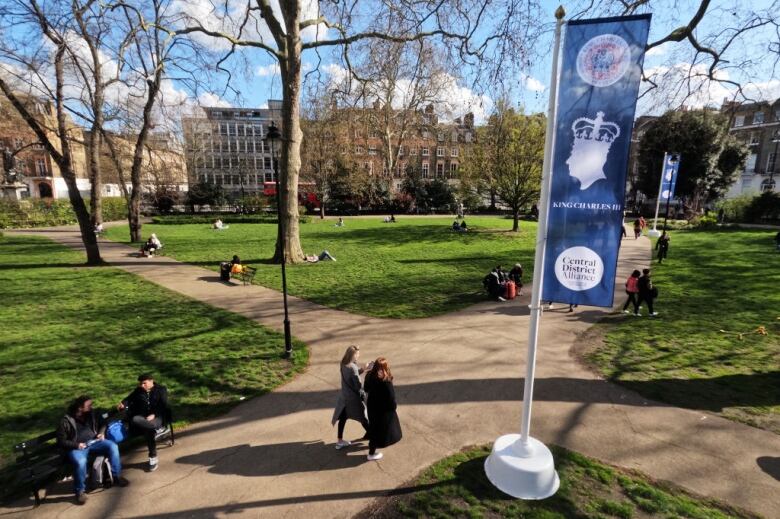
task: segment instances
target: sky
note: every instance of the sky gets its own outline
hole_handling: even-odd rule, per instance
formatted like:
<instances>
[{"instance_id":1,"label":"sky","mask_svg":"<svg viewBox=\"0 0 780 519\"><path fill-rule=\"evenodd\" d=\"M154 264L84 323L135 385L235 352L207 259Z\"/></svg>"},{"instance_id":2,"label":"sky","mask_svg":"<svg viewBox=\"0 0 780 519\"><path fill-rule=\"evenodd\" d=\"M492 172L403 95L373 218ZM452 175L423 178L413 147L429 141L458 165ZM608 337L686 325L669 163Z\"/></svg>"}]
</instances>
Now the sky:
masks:
<instances>
[{"instance_id":1,"label":"sky","mask_svg":"<svg viewBox=\"0 0 780 519\"><path fill-rule=\"evenodd\" d=\"M696 73L705 73L709 66L707 61L694 63L694 54L689 44L670 42L650 50L645 59L645 72L661 86L641 97L636 114L659 114L683 104L693 107L719 106L725 98L734 98L735 86L698 79L692 81L692 90L696 93L689 95L689 87L682 79L689 77L691 68ZM747 41L737 40L729 50L730 63L721 65L718 77L743 83L748 97L760 99L775 99L780 97L780 75L773 69L774 60L767 52L767 41L778 41L778 35L767 29L755 29ZM241 99L222 99L232 104L240 103L246 106L263 106L268 98L281 98L281 83L277 66L259 52L255 52L250 61L253 74L233 83L241 93ZM529 112L545 111L548 103L552 53L542 50L526 72L519 73L512 87L512 100ZM780 2L768 0L747 1L743 0L714 1L695 34L704 41L712 34L734 25L742 9L769 9L774 5L780 11ZM687 23L698 5L697 0L671 0L651 3L662 8L653 13L649 41L654 41L667 34L674 28ZM474 111L478 121L488 116L496 94L491 91L477 91L469 87L469 81L460 79L447 96L456 107L455 112ZM319 71L326 75L337 71L340 67L337 63L326 59L320 64ZM304 53L304 68L308 73L315 68L316 56ZM538 43L539 49L550 49L552 45L552 33L548 32ZM542 0L542 7L549 11L550 23L554 22L553 12L559 3ZM746 57L752 58L747 65L739 65ZM578 18L589 18L588 13L583 13ZM644 83L641 93L650 85Z\"/></svg>"}]
</instances>

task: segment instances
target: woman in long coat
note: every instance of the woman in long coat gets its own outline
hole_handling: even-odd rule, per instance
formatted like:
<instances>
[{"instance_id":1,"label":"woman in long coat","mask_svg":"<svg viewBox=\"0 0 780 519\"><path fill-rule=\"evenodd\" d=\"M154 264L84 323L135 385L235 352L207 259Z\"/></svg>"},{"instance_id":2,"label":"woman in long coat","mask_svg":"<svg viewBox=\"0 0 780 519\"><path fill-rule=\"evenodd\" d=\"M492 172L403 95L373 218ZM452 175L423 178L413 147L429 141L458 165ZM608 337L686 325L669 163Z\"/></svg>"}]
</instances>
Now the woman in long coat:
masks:
<instances>
[{"instance_id":1,"label":"woman in long coat","mask_svg":"<svg viewBox=\"0 0 780 519\"><path fill-rule=\"evenodd\" d=\"M368 431L369 443L369 449L368 460L375 461L383 457L382 452L376 452L377 448L387 447L400 441L402 437L402 433L399 420L396 411L397 406L393 384L393 379L388 362L384 357L379 357L373 364L370 372L366 375L364 387L368 394L367 402L369 425Z\"/></svg>"},{"instance_id":2,"label":"woman in long coat","mask_svg":"<svg viewBox=\"0 0 780 519\"><path fill-rule=\"evenodd\" d=\"M360 422L367 431L369 426L366 417L364 401L364 393L359 376L367 369L371 368L370 362L363 369L356 364L359 357L359 347L354 345L348 347L340 363L341 388L332 419L332 424L338 424L336 449L341 449L350 445L349 441L343 440L343 433L347 419L352 419Z\"/></svg>"}]
</instances>

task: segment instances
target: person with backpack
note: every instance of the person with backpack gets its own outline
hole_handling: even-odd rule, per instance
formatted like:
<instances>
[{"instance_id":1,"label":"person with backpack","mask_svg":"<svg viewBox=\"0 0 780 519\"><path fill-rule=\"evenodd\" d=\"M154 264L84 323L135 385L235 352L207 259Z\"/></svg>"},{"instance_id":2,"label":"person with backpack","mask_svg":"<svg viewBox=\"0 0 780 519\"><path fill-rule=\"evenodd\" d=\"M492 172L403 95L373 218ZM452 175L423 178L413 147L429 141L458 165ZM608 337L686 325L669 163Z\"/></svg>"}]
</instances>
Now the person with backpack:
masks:
<instances>
[{"instance_id":1,"label":"person with backpack","mask_svg":"<svg viewBox=\"0 0 780 519\"><path fill-rule=\"evenodd\" d=\"M634 231L635 239L637 239L641 236L642 230L641 221L638 219L634 221L633 227Z\"/></svg>"},{"instance_id":2,"label":"person with backpack","mask_svg":"<svg viewBox=\"0 0 780 519\"><path fill-rule=\"evenodd\" d=\"M146 437L149 457L148 471L152 472L158 469L158 462L156 444L156 432L164 426L164 418L167 412L168 404L166 387L155 383L152 375L144 373L138 376L138 386L124 399L116 406L119 411L128 410L130 430Z\"/></svg>"},{"instance_id":3,"label":"person with backpack","mask_svg":"<svg viewBox=\"0 0 780 519\"><path fill-rule=\"evenodd\" d=\"M94 411L92 398L87 395L82 395L75 399L68 408L67 412L62 418L56 431L56 438L57 444L64 452L65 457L73 467L73 475L76 503L82 505L86 503L86 483L88 462L91 456L98 455L108 457L114 484L123 487L129 484L128 480L121 476L122 467L119 451L117 444L105 438L105 431L106 425L98 414Z\"/></svg>"},{"instance_id":4,"label":"person with backpack","mask_svg":"<svg viewBox=\"0 0 780 519\"><path fill-rule=\"evenodd\" d=\"M365 395L360 379L361 374L372 367L371 363L366 364L365 367L359 367L357 363L360 351L358 346L352 345L347 348L340 362L341 388L332 418L332 426L338 422L336 450L352 445L350 441L343 439L344 428L348 419L359 421L368 434L368 422L364 405Z\"/></svg>"},{"instance_id":5,"label":"person with backpack","mask_svg":"<svg viewBox=\"0 0 780 519\"><path fill-rule=\"evenodd\" d=\"M632 303L634 310L634 315L639 317L639 279L641 275L640 270L634 270L626 281L625 285L626 293L628 297L623 307L623 313L629 313L628 306Z\"/></svg>"},{"instance_id":6,"label":"person with backpack","mask_svg":"<svg viewBox=\"0 0 780 519\"><path fill-rule=\"evenodd\" d=\"M656 247L655 247L657 251L658 263L661 264L663 260L667 257L670 239L670 238L666 231L664 230L659 238L656 243Z\"/></svg>"},{"instance_id":7,"label":"person with backpack","mask_svg":"<svg viewBox=\"0 0 780 519\"><path fill-rule=\"evenodd\" d=\"M367 457L368 461L377 461L383 457L383 453L377 451L377 449L387 447L396 443L402 439L402 431L396 410L397 404L393 383L393 378L387 359L379 356L374 362L369 372L366 376L364 386L368 394L367 405L369 425L368 431L369 445L369 452Z\"/></svg>"},{"instance_id":8,"label":"person with backpack","mask_svg":"<svg viewBox=\"0 0 780 519\"><path fill-rule=\"evenodd\" d=\"M649 315L653 317L659 314L653 310L653 300L658 294L657 290L652 283L650 269L643 269L642 274L638 281L639 297L639 305L646 303L649 311ZM637 307L637 315L640 315L638 309Z\"/></svg>"}]
</instances>

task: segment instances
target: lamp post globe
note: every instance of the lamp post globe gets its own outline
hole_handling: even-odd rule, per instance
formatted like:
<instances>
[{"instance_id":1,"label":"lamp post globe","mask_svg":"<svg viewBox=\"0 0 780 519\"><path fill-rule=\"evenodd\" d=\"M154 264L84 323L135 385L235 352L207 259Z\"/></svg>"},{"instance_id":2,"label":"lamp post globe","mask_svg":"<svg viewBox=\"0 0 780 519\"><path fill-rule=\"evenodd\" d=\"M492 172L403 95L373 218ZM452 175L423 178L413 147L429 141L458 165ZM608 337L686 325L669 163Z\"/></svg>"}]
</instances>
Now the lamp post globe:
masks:
<instances>
[{"instance_id":1,"label":"lamp post globe","mask_svg":"<svg viewBox=\"0 0 780 519\"><path fill-rule=\"evenodd\" d=\"M281 198L279 178L278 157L278 147L282 140L281 134L272 120L268 128L265 139L266 144L271 152L275 183L276 199L277 206L278 238L281 256L281 266L284 310L284 320L285 358L289 358L292 352L291 336L287 297L286 272L285 238L281 208Z\"/></svg>"}]
</instances>

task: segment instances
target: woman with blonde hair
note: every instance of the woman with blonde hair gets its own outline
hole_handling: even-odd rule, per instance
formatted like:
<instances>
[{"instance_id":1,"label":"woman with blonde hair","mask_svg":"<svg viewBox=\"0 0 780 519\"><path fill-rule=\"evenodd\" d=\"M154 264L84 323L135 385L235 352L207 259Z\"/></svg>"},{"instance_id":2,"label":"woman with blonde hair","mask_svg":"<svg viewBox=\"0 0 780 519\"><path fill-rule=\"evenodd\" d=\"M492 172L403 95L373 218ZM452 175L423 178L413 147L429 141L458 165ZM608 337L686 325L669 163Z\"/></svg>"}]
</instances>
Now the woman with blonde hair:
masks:
<instances>
[{"instance_id":1,"label":"woman with blonde hair","mask_svg":"<svg viewBox=\"0 0 780 519\"><path fill-rule=\"evenodd\" d=\"M396 410L397 406L393 384L393 377L387 359L383 357L378 357L365 378L365 389L368 393L367 403L369 424L368 430L369 444L368 460L377 461L383 457L382 452L376 452L377 448L387 447L400 441L402 437L402 432Z\"/></svg>"},{"instance_id":2,"label":"woman with blonde hair","mask_svg":"<svg viewBox=\"0 0 780 519\"><path fill-rule=\"evenodd\" d=\"M362 369L357 363L360 351L358 346L352 345L347 348L340 363L341 385L341 390L337 401L332 420L332 425L338 423L336 450L349 446L352 443L342 438L347 419L352 419L360 422L368 432L368 421L366 417L364 400L365 394L359 376L366 370L372 369L371 363L367 363Z\"/></svg>"}]
</instances>

